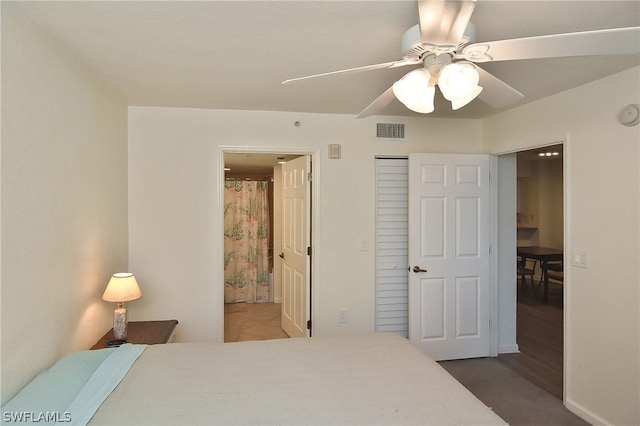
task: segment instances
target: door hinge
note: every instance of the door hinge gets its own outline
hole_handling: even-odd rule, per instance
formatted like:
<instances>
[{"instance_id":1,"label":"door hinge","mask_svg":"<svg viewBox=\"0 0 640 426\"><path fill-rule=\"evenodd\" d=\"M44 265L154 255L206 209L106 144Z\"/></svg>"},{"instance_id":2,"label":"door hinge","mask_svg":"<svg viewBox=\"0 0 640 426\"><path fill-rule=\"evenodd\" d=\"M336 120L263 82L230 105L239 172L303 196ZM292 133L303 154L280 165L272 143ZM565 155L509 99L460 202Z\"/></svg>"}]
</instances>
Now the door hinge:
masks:
<instances>
[{"instance_id":1,"label":"door hinge","mask_svg":"<svg viewBox=\"0 0 640 426\"><path fill-rule=\"evenodd\" d=\"M307 181L310 182L312 181L312 172L308 172L307 175Z\"/></svg>"},{"instance_id":2,"label":"door hinge","mask_svg":"<svg viewBox=\"0 0 640 426\"><path fill-rule=\"evenodd\" d=\"M311 330L312 321L310 320L308 320L307 323L307 329L310 330Z\"/></svg>"},{"instance_id":3,"label":"door hinge","mask_svg":"<svg viewBox=\"0 0 640 426\"><path fill-rule=\"evenodd\" d=\"M310 256L311 256L312 252L312 250L310 246L308 246L307 249L307 255Z\"/></svg>"}]
</instances>

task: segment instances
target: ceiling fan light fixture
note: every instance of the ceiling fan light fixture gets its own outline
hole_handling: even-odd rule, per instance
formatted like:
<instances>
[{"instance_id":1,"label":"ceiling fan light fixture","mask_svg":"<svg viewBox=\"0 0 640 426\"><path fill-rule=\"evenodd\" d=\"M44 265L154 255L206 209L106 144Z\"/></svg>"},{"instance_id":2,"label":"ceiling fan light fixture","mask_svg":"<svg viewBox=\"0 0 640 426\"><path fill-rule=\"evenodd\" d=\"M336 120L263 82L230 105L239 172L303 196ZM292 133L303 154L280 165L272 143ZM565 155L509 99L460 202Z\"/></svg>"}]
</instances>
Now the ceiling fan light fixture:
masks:
<instances>
[{"instance_id":1,"label":"ceiling fan light fixture","mask_svg":"<svg viewBox=\"0 0 640 426\"><path fill-rule=\"evenodd\" d=\"M434 111L435 86L427 86L422 92L420 102L412 105L404 104L408 108L416 112L421 113L430 113Z\"/></svg>"},{"instance_id":2,"label":"ceiling fan light fixture","mask_svg":"<svg viewBox=\"0 0 640 426\"><path fill-rule=\"evenodd\" d=\"M429 84L431 76L428 70L424 69L418 69L410 72L394 83L392 89L396 98L408 108L414 111L422 113L431 113L434 109L433 103L435 92L435 87Z\"/></svg>"},{"instance_id":3,"label":"ceiling fan light fixture","mask_svg":"<svg viewBox=\"0 0 640 426\"><path fill-rule=\"evenodd\" d=\"M466 105L478 96L482 92L483 88L481 86L477 86L472 89L472 91L468 93L468 96L458 98L451 101L453 110L457 110L461 108Z\"/></svg>"},{"instance_id":4,"label":"ceiling fan light fixture","mask_svg":"<svg viewBox=\"0 0 640 426\"><path fill-rule=\"evenodd\" d=\"M462 50L461 55L466 60L478 63L493 61L493 57L487 53L490 49L490 45L486 44L474 44L466 47Z\"/></svg>"},{"instance_id":5,"label":"ceiling fan light fixture","mask_svg":"<svg viewBox=\"0 0 640 426\"><path fill-rule=\"evenodd\" d=\"M479 82L479 73L471 63L452 63L443 67L438 78L438 84L443 95L447 100L451 101L459 99L465 99L473 93Z\"/></svg>"}]
</instances>

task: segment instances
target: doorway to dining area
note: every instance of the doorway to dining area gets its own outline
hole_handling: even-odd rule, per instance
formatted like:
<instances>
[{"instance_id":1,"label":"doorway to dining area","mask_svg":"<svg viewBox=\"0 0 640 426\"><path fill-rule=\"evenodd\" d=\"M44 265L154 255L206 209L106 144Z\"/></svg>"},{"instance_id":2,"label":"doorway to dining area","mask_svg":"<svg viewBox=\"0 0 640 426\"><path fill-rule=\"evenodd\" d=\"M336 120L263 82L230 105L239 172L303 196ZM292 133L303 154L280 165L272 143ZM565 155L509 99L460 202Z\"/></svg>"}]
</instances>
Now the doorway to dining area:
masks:
<instances>
[{"instance_id":1,"label":"doorway to dining area","mask_svg":"<svg viewBox=\"0 0 640 426\"><path fill-rule=\"evenodd\" d=\"M563 398L564 297L563 260L564 238L564 182L563 145L559 144L517 153L517 237L518 255L516 338L520 354L502 354L498 360L559 399Z\"/></svg>"},{"instance_id":2,"label":"doorway to dining area","mask_svg":"<svg viewBox=\"0 0 640 426\"><path fill-rule=\"evenodd\" d=\"M563 220L564 210L563 201L564 197L563 184L563 144L535 149L517 153L517 232L518 246L541 246L562 249L564 242L564 225Z\"/></svg>"}]
</instances>

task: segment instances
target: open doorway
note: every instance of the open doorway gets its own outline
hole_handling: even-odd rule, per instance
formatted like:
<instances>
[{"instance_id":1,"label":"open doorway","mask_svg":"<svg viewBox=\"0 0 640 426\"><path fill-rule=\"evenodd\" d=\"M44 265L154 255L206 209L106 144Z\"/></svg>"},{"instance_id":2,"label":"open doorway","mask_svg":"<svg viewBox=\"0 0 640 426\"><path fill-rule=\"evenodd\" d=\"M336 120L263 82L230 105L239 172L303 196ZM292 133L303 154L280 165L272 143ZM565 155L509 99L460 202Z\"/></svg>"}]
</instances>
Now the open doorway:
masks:
<instances>
[{"instance_id":1,"label":"open doorway","mask_svg":"<svg viewBox=\"0 0 640 426\"><path fill-rule=\"evenodd\" d=\"M268 152L224 152L225 175L224 190L224 337L224 342L286 338L290 336L283 330L282 318L283 296L283 257L278 255L282 250L283 221L286 216L282 210L282 172L284 165L302 154Z\"/></svg>"},{"instance_id":2,"label":"open doorway","mask_svg":"<svg viewBox=\"0 0 640 426\"><path fill-rule=\"evenodd\" d=\"M517 278L516 339L520 353L500 355L499 359L523 376L559 399L563 399L564 327L564 268L563 261L564 239L564 175L563 144L558 144L516 153L517 163L517 248L518 253Z\"/></svg>"}]
</instances>

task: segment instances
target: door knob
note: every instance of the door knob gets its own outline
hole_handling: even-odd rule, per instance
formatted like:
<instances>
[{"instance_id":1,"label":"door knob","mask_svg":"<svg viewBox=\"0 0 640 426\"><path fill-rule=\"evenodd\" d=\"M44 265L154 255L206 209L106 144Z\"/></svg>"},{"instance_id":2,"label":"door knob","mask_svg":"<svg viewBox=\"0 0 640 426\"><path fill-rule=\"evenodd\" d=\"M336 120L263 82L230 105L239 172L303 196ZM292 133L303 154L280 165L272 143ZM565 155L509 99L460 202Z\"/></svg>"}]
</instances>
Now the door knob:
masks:
<instances>
[{"instance_id":1,"label":"door knob","mask_svg":"<svg viewBox=\"0 0 640 426\"><path fill-rule=\"evenodd\" d=\"M284 259L285 256L284 253L280 253L279 256L280 258Z\"/></svg>"},{"instance_id":2,"label":"door knob","mask_svg":"<svg viewBox=\"0 0 640 426\"><path fill-rule=\"evenodd\" d=\"M416 273L423 272L427 272L427 270L423 269L418 266L414 266L413 268L413 272Z\"/></svg>"}]
</instances>

